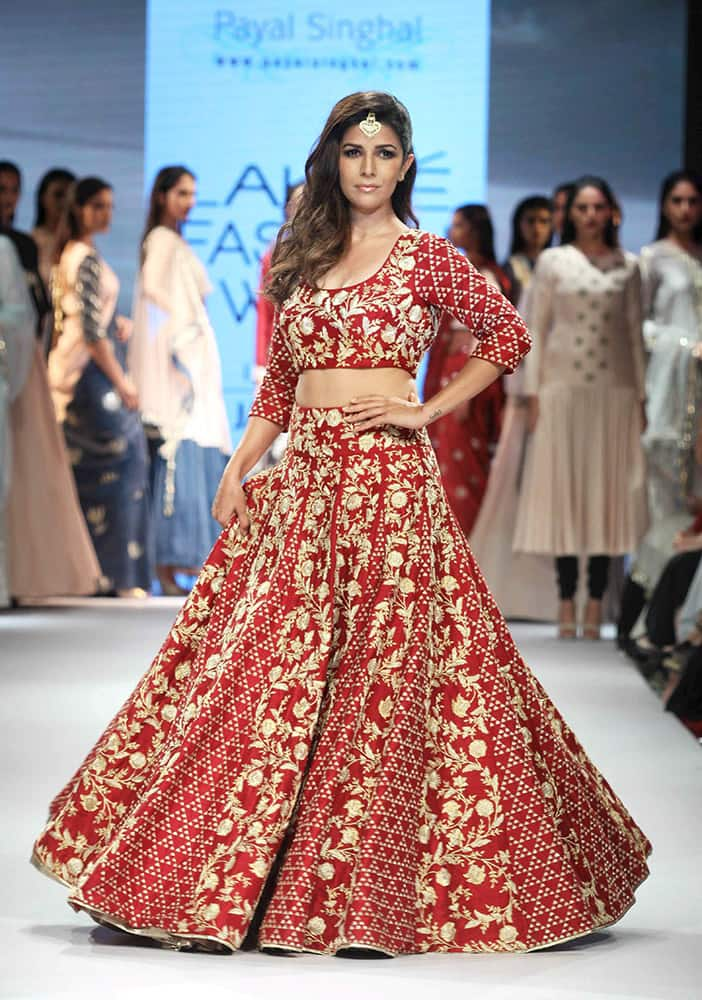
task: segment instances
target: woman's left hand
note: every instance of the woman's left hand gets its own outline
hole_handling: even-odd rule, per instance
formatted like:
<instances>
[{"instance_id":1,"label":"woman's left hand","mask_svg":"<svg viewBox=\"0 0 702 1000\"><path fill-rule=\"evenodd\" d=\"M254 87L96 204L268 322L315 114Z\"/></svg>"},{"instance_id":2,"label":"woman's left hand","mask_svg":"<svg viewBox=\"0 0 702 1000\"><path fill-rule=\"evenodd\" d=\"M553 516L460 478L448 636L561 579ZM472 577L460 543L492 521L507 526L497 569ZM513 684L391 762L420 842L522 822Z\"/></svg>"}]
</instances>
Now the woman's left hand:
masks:
<instances>
[{"instance_id":1,"label":"woman's left hand","mask_svg":"<svg viewBox=\"0 0 702 1000\"><path fill-rule=\"evenodd\" d=\"M344 409L347 421L359 431L363 431L376 427L391 425L412 429L422 429L428 421L425 408L419 401L417 395L412 392L407 399L377 395L353 398Z\"/></svg>"},{"instance_id":2,"label":"woman's left hand","mask_svg":"<svg viewBox=\"0 0 702 1000\"><path fill-rule=\"evenodd\" d=\"M127 317L119 314L115 319L116 333L117 338L120 342L124 342L128 341L132 334L133 330L133 325L132 320Z\"/></svg>"}]
</instances>

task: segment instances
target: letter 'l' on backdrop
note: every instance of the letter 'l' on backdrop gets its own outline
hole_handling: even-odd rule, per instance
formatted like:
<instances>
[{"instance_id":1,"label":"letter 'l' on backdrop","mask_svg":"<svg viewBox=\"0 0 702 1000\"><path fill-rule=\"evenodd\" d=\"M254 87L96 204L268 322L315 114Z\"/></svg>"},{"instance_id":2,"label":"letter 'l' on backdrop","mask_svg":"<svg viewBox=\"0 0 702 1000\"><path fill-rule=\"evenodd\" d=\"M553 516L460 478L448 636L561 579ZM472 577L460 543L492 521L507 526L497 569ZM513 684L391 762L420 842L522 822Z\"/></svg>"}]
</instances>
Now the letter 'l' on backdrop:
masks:
<instances>
[{"instance_id":1,"label":"letter 'l' on backdrop","mask_svg":"<svg viewBox=\"0 0 702 1000\"><path fill-rule=\"evenodd\" d=\"M251 376L254 348L255 301L261 256L281 223L286 184L302 179L304 162L334 102L352 91L377 89L392 92L406 104L412 114L419 167L414 202L423 229L443 233L452 209L463 202L484 200L486 182L490 7L489 0L433 0L429 3L411 0L356 0L354 4L244 0L229 7L220 0L149 0L147 34L145 181L148 190L159 166L184 162L198 175L198 202L183 233L206 264L215 289L207 302L221 352L226 400L235 440L240 435L253 394Z\"/></svg>"}]
</instances>

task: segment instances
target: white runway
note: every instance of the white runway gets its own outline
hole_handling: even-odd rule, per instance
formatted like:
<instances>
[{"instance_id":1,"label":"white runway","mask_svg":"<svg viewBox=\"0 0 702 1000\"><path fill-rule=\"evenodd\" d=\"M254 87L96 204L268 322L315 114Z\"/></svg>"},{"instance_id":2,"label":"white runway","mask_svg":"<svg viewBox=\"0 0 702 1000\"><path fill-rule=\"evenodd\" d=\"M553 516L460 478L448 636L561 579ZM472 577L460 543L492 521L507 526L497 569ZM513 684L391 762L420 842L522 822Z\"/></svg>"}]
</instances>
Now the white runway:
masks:
<instances>
[{"instance_id":1,"label":"white runway","mask_svg":"<svg viewBox=\"0 0 702 1000\"><path fill-rule=\"evenodd\" d=\"M163 951L98 927L65 905L65 889L41 876L27 864L32 841L42 826L48 802L72 773L148 665L175 615L178 603L166 600L137 603L102 600L0 613L0 772L3 832L0 842L0 997L23 998L215 1000L220 997L235 1000L372 1000L376 998L471 1000L695 1000L702 997L702 748L661 706L634 668L614 651L612 643L557 643L547 627L524 625L513 628L522 652L607 778L655 845L650 878L640 890L637 905L612 930L548 951L520 956L436 955L369 961L304 956L279 958L252 953L223 956Z\"/></svg>"}]
</instances>

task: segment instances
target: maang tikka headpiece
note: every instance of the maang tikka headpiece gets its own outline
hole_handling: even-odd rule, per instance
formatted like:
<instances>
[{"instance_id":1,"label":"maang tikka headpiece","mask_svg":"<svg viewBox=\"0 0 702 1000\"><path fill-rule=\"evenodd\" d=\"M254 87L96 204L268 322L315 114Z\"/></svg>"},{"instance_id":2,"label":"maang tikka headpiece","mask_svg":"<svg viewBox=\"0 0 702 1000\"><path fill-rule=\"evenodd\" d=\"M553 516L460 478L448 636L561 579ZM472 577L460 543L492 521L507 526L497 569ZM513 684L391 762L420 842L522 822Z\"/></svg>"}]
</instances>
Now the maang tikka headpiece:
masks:
<instances>
[{"instance_id":1,"label":"maang tikka headpiece","mask_svg":"<svg viewBox=\"0 0 702 1000\"><path fill-rule=\"evenodd\" d=\"M376 120L375 112L369 111L367 114L366 118L359 123L359 127L364 134L369 138L374 137L380 130L383 124Z\"/></svg>"}]
</instances>

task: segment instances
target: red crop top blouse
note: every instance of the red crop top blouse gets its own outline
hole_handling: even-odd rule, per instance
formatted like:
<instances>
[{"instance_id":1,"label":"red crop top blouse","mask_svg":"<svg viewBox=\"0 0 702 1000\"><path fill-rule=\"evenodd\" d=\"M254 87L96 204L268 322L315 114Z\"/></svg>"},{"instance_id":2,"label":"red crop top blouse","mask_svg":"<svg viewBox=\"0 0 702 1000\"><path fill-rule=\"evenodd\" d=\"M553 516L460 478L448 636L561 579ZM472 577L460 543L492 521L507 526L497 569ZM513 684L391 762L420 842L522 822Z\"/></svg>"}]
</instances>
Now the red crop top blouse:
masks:
<instances>
[{"instance_id":1,"label":"red crop top blouse","mask_svg":"<svg viewBox=\"0 0 702 1000\"><path fill-rule=\"evenodd\" d=\"M513 371L531 347L527 327L509 301L487 281L448 240L416 229L401 234L382 267L373 276L356 284L336 289L315 289L304 283L298 285L277 312L267 370L250 413L287 428L294 401L297 379L303 371L313 369L399 368L415 377L422 356L435 339L442 313L447 312L467 327L479 341L473 355Z\"/></svg>"}]
</instances>

